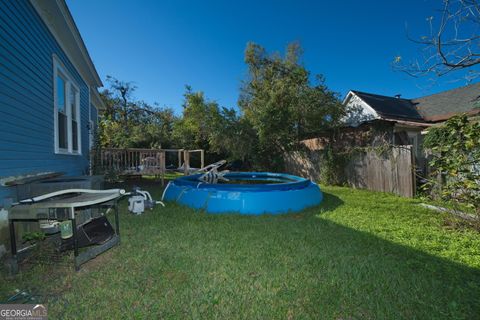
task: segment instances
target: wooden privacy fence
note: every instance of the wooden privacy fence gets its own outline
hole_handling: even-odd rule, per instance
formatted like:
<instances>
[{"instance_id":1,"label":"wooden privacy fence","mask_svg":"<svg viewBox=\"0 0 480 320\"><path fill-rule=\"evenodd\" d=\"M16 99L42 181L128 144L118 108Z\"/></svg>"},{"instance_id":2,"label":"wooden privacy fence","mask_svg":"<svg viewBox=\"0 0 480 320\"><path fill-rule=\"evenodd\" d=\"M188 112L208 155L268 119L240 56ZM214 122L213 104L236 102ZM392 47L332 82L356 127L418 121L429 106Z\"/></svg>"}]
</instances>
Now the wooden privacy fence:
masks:
<instances>
[{"instance_id":1,"label":"wooden privacy fence","mask_svg":"<svg viewBox=\"0 0 480 320\"><path fill-rule=\"evenodd\" d=\"M190 173L192 169L190 165L190 155L197 152L200 153L200 168L204 168L204 150L166 149L147 149L129 148L125 149L115 148L105 148L96 153L92 153L93 162L97 168L104 172L113 171L125 175L151 175L160 176L163 180L165 172L170 170L183 172L186 176ZM178 157L176 165L170 165L167 169L166 160L166 153L173 153Z\"/></svg>"},{"instance_id":2,"label":"wooden privacy fence","mask_svg":"<svg viewBox=\"0 0 480 320\"><path fill-rule=\"evenodd\" d=\"M412 146L408 145L401 146L393 146L390 150L379 153L375 151L368 151L357 154L348 161L343 170L344 177L339 178L351 187L391 193L406 197L414 197L416 188L414 171L415 165L413 154ZM322 180L322 161L323 163L322 151L310 151L305 153L301 152L296 152L286 156L287 171L317 181Z\"/></svg>"},{"instance_id":3,"label":"wooden privacy fence","mask_svg":"<svg viewBox=\"0 0 480 320\"><path fill-rule=\"evenodd\" d=\"M393 146L390 150L380 154L374 151L370 151L356 156L349 162L345 169L345 175L350 186L375 191L389 192L406 197L414 197L416 188L415 184L414 163L412 152L412 146Z\"/></svg>"}]
</instances>

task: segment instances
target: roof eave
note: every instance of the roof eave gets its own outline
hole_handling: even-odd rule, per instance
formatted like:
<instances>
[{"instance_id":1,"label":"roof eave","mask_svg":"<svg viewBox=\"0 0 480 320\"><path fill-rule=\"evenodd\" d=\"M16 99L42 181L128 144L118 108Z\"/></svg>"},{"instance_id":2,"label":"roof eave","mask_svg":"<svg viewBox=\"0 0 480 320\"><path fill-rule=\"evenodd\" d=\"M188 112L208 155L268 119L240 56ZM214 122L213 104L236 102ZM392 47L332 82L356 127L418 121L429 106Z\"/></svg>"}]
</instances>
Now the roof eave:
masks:
<instances>
[{"instance_id":1,"label":"roof eave","mask_svg":"<svg viewBox=\"0 0 480 320\"><path fill-rule=\"evenodd\" d=\"M435 124L428 122L424 122L409 120L400 119L388 118L383 118L382 120L393 122L400 124L416 127L429 127Z\"/></svg>"},{"instance_id":2,"label":"roof eave","mask_svg":"<svg viewBox=\"0 0 480 320\"><path fill-rule=\"evenodd\" d=\"M351 89L347 94L342 102L343 105L346 105L350 99L351 97L354 93Z\"/></svg>"},{"instance_id":3,"label":"roof eave","mask_svg":"<svg viewBox=\"0 0 480 320\"><path fill-rule=\"evenodd\" d=\"M77 70L88 85L98 88L104 86L90 56L78 29L64 0L43 1L41 0L29 0L45 24L69 59L72 64L74 64Z\"/></svg>"},{"instance_id":4,"label":"roof eave","mask_svg":"<svg viewBox=\"0 0 480 320\"><path fill-rule=\"evenodd\" d=\"M480 108L478 109L474 109L467 112L453 112L439 115L427 117L425 117L425 120L433 122L442 122L447 120L456 115L463 114L465 114L470 117L473 116L480 114Z\"/></svg>"},{"instance_id":5,"label":"roof eave","mask_svg":"<svg viewBox=\"0 0 480 320\"><path fill-rule=\"evenodd\" d=\"M91 102L98 110L102 110L102 111L106 109L105 103L103 101L97 89L91 88Z\"/></svg>"}]
</instances>

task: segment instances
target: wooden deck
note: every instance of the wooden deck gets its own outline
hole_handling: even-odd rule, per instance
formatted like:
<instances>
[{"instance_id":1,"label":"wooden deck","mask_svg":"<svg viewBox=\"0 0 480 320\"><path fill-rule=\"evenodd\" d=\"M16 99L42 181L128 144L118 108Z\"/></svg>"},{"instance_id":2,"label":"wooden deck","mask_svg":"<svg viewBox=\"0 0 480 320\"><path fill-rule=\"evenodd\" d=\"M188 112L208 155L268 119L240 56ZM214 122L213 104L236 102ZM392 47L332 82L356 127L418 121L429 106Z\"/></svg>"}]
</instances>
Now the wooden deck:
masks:
<instances>
[{"instance_id":1,"label":"wooden deck","mask_svg":"<svg viewBox=\"0 0 480 320\"><path fill-rule=\"evenodd\" d=\"M177 158L177 163L178 167L169 170L180 171L187 175L191 172L190 157L192 153L200 153L200 168L204 168L204 150L200 149L195 150L177 149L147 149L129 148L125 149L115 148L104 148L97 154L92 154L93 162L97 168L104 172L116 172L123 175L151 175L160 177L163 183L165 173L168 171L166 164L166 153L174 153Z\"/></svg>"}]
</instances>

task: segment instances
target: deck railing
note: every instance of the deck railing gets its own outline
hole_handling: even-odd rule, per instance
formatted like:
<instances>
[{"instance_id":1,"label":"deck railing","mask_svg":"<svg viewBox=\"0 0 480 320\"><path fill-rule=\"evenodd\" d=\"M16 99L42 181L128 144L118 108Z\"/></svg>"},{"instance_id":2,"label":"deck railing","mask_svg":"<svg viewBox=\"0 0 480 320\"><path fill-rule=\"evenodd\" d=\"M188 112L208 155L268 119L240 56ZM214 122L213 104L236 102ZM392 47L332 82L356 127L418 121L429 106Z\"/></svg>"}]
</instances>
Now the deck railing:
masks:
<instances>
[{"instance_id":1,"label":"deck railing","mask_svg":"<svg viewBox=\"0 0 480 320\"><path fill-rule=\"evenodd\" d=\"M175 168L177 171L180 167L185 174L189 174L190 170L190 154L196 152L200 152L200 168L204 167L204 150L166 149L148 149L128 148L124 149L116 148L103 148L92 155L95 166L103 172L115 171L123 175L152 175L163 176L167 170L166 165L166 153L175 153L178 159L178 167Z\"/></svg>"}]
</instances>

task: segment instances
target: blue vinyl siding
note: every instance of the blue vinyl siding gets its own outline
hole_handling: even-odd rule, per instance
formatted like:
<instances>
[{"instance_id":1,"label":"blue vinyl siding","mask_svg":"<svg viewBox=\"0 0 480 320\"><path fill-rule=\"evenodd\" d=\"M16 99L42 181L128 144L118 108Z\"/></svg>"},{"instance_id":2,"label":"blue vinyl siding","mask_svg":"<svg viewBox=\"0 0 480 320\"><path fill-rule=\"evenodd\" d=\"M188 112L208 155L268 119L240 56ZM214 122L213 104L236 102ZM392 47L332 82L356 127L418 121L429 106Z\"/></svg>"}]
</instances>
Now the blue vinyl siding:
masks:
<instances>
[{"instance_id":1,"label":"blue vinyl siding","mask_svg":"<svg viewBox=\"0 0 480 320\"><path fill-rule=\"evenodd\" d=\"M64 172L68 175L78 175L86 173L88 169L89 138L88 134L89 114L89 89L28 0L0 0L0 142L0 178L51 171ZM80 90L80 107L82 155L58 155L54 151L53 54L61 61ZM12 191L0 186L0 208L3 203L2 199Z\"/></svg>"}]
</instances>

